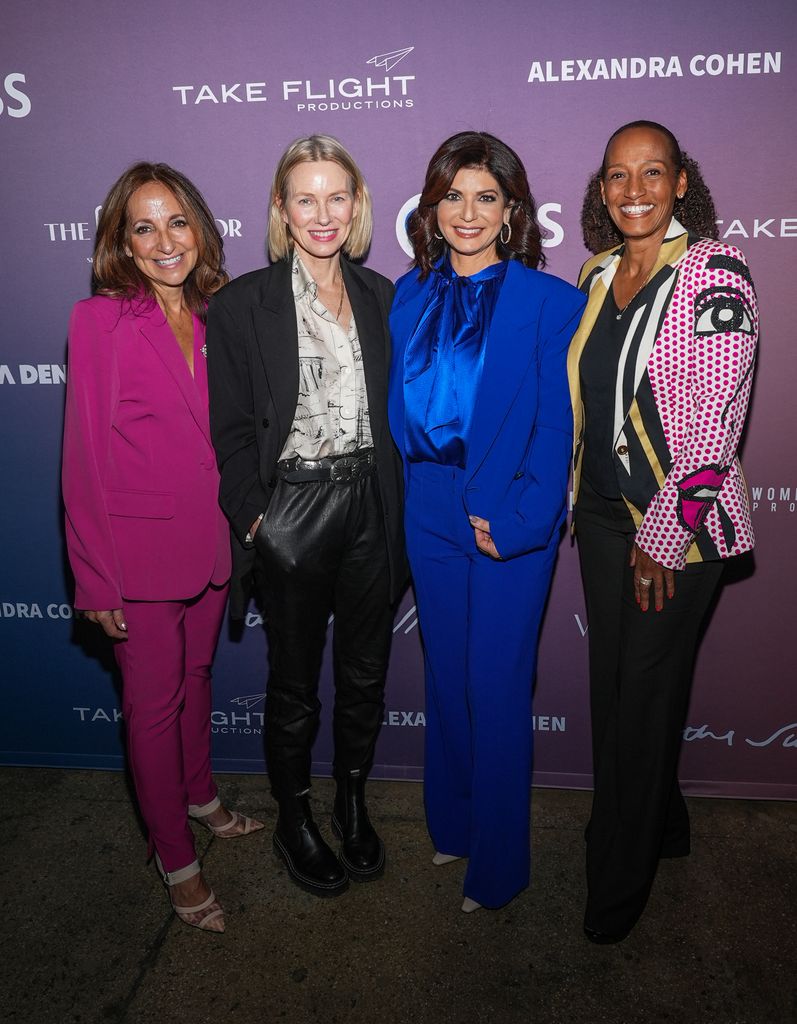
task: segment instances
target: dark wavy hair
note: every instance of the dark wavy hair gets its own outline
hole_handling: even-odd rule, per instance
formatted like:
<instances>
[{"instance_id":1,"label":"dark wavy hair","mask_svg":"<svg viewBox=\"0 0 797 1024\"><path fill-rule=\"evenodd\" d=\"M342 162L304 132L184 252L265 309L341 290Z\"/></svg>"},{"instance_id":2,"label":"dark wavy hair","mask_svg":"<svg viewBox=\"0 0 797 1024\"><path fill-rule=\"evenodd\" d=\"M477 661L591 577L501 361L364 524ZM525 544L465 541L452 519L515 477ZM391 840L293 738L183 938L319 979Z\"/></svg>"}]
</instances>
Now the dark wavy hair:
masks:
<instances>
[{"instance_id":1,"label":"dark wavy hair","mask_svg":"<svg viewBox=\"0 0 797 1024\"><path fill-rule=\"evenodd\" d=\"M672 163L677 173L682 169L686 172L688 187L683 199L676 199L673 212L678 221L688 230L700 236L716 239L718 235L714 202L709 189L704 180L698 163L682 150L678 141L670 130L657 122L645 120L637 120L624 125L617 129L608 140L604 153L601 167L588 180L581 211L581 226L585 247L595 254L617 247L623 242L623 237L614 224L601 198L600 183L605 179L607 155L612 141L623 132L635 128L647 128L660 132L668 141Z\"/></svg>"},{"instance_id":2,"label":"dark wavy hair","mask_svg":"<svg viewBox=\"0 0 797 1024\"><path fill-rule=\"evenodd\" d=\"M446 243L435 235L437 231L437 205L447 193L456 174L463 168L483 168L496 179L506 202L511 207L510 218L511 235L508 245L499 238L497 244L498 256L503 259L515 259L532 268L544 266L545 260L542 250L541 234L536 218L536 204L530 189L526 172L521 160L511 148L494 136L485 132L465 131L452 136L442 143L430 160L419 204L408 220L408 235L414 250L415 264L421 271L421 279L425 279L446 250Z\"/></svg>"},{"instance_id":3,"label":"dark wavy hair","mask_svg":"<svg viewBox=\"0 0 797 1024\"><path fill-rule=\"evenodd\" d=\"M211 295L228 282L229 277L224 269L223 242L212 215L202 195L187 177L164 163L139 162L129 167L113 185L104 201L98 224L93 259L92 292L131 301L143 292L153 300L155 295L151 282L140 272L133 259L126 255L130 235L127 213L128 202L137 189L151 182L160 183L174 194L196 239L197 247L197 263L184 283L184 296L187 308L204 320L207 302Z\"/></svg>"}]
</instances>

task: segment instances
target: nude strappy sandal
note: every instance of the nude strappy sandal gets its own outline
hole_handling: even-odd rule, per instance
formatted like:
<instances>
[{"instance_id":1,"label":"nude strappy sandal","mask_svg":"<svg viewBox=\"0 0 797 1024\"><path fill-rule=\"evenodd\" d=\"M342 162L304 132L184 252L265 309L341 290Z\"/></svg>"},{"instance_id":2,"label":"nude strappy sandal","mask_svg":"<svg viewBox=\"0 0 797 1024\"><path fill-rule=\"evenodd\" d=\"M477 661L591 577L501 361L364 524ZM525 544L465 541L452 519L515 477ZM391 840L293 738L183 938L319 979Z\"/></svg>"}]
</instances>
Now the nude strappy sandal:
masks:
<instances>
[{"instance_id":1,"label":"nude strappy sandal","mask_svg":"<svg viewBox=\"0 0 797 1024\"><path fill-rule=\"evenodd\" d=\"M245 836L264 829L265 825L260 821L235 810L230 810L231 817L229 821L220 826L214 826L207 820L207 816L211 814L221 806L221 801L217 797L207 805L189 805L189 817L210 831L218 838L227 839Z\"/></svg>"},{"instance_id":2,"label":"nude strappy sandal","mask_svg":"<svg viewBox=\"0 0 797 1024\"><path fill-rule=\"evenodd\" d=\"M169 891L169 895L173 910L179 919L185 924L203 931L221 933L225 931L224 913L213 891L204 901L197 905L188 907L175 904L171 890L174 885L186 881L200 873L201 867L197 861L175 872L166 872L156 854L156 862L164 883Z\"/></svg>"}]
</instances>

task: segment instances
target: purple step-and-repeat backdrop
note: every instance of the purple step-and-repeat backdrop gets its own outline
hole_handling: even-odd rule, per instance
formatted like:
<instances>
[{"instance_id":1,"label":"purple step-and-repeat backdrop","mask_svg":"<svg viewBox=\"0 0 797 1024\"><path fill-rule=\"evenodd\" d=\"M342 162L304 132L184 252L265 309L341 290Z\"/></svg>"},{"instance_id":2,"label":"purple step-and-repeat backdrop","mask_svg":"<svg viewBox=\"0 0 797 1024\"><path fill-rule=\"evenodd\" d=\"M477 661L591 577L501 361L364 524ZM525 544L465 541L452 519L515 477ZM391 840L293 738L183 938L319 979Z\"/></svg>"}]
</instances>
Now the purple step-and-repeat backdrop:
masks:
<instances>
[{"instance_id":1,"label":"purple step-and-repeat backdrop","mask_svg":"<svg viewBox=\"0 0 797 1024\"><path fill-rule=\"evenodd\" d=\"M668 124L703 167L717 204L721 235L745 249L758 289L762 314L761 356L743 454L758 541L755 557L737 563L718 601L700 651L681 767L690 793L797 798L797 700L794 686L797 541L797 420L793 285L797 240L796 147L790 114L797 89L797 12L791 0L672 2L645 10L644 19L626 18L585 0L556 5L532 0L456 0L349 3L196 0L188 5L9 0L4 7L0 53L0 157L4 246L0 364L0 544L0 670L3 682L0 757L5 763L94 767L121 766L119 700L109 652L87 625L73 621L71 581L64 555L58 476L65 375L65 334L71 304L88 293L97 210L111 182L135 159L165 160L186 172L203 190L220 226L233 276L263 265L268 186L277 157L292 138L316 131L338 135L358 158L375 197L376 230L368 265L395 279L409 264L402 224L418 193L429 156L443 138L463 128L487 129L511 143L527 165L545 233L550 272L574 281L585 255L578 224L583 187L614 127L633 118L652 118ZM535 703L535 781L548 786L591 785L586 673L587 623L574 550L564 541L544 626ZM212 745L217 769L263 772L264 639L260 621L252 612L239 633L225 627L216 663ZM420 649L412 596L408 594L397 615L386 711L374 775L418 779L422 776L424 720ZM328 772L332 742L327 721L316 746L316 769ZM327 664L322 685L328 707L331 686Z\"/></svg>"}]
</instances>

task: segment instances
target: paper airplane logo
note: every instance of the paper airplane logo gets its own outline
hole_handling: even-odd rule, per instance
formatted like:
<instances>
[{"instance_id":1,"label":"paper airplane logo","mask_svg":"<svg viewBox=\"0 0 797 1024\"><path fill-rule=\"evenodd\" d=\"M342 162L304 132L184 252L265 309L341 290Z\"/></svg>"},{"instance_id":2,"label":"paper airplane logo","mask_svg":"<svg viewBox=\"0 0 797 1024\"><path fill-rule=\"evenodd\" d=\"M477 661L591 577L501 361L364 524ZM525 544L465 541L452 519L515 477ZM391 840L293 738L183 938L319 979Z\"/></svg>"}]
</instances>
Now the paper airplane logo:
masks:
<instances>
[{"instance_id":1,"label":"paper airplane logo","mask_svg":"<svg viewBox=\"0 0 797 1024\"><path fill-rule=\"evenodd\" d=\"M387 53L376 55L367 61L368 64L372 64L377 68L384 67L386 71L390 70L410 53L414 50L413 46L396 50Z\"/></svg>"},{"instance_id":2,"label":"paper airplane logo","mask_svg":"<svg viewBox=\"0 0 797 1024\"><path fill-rule=\"evenodd\" d=\"M230 700L230 703L240 706L242 706L249 710L265 699L265 693L236 697Z\"/></svg>"}]
</instances>

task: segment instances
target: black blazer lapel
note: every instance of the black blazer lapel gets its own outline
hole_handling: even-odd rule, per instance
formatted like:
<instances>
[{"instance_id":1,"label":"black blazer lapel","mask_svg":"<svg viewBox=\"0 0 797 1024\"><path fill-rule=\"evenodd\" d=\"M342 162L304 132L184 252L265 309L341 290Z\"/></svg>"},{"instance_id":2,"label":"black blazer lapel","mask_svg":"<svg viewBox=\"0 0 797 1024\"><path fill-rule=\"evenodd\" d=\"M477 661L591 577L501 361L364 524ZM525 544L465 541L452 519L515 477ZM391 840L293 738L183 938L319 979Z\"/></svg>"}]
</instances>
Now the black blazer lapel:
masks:
<instances>
[{"instance_id":1,"label":"black blazer lapel","mask_svg":"<svg viewBox=\"0 0 797 1024\"><path fill-rule=\"evenodd\" d=\"M252 308L253 327L270 395L278 423L278 435L283 445L291 429L298 400L299 377L298 332L291 283L291 264L283 259L266 271L263 291L259 303Z\"/></svg>"},{"instance_id":2,"label":"black blazer lapel","mask_svg":"<svg viewBox=\"0 0 797 1024\"><path fill-rule=\"evenodd\" d=\"M387 421L387 408L386 403L389 342L386 320L387 311L382 311L377 294L366 284L344 257L341 262L345 283L357 328L357 333L362 354L371 429L375 447L380 448Z\"/></svg>"}]
</instances>

